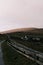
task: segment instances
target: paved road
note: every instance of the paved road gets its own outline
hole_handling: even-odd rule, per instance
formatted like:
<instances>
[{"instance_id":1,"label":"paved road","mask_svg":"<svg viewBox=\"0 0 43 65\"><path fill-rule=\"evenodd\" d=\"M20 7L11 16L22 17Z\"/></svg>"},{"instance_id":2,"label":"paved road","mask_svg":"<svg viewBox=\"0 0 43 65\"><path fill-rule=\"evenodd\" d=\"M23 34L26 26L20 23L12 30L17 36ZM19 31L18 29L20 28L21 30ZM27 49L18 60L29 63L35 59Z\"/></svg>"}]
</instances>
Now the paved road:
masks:
<instances>
[{"instance_id":1,"label":"paved road","mask_svg":"<svg viewBox=\"0 0 43 65\"><path fill-rule=\"evenodd\" d=\"M0 44L0 65L4 65L3 56L1 47L1 43L5 42L3 41L1 41Z\"/></svg>"}]
</instances>

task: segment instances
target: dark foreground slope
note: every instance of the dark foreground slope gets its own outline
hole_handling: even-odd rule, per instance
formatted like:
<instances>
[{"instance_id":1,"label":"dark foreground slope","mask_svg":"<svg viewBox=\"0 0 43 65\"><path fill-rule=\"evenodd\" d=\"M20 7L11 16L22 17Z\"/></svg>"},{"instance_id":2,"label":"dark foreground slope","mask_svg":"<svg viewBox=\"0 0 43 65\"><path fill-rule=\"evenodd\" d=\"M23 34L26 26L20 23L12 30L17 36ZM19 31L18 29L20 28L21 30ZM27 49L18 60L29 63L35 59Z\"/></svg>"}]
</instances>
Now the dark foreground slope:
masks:
<instances>
[{"instance_id":1,"label":"dark foreground slope","mask_svg":"<svg viewBox=\"0 0 43 65\"><path fill-rule=\"evenodd\" d=\"M12 49L7 45L7 42L4 42L2 45L3 56L5 64L6 65L35 65L37 64L33 61L29 59L28 59L22 55L21 55Z\"/></svg>"}]
</instances>

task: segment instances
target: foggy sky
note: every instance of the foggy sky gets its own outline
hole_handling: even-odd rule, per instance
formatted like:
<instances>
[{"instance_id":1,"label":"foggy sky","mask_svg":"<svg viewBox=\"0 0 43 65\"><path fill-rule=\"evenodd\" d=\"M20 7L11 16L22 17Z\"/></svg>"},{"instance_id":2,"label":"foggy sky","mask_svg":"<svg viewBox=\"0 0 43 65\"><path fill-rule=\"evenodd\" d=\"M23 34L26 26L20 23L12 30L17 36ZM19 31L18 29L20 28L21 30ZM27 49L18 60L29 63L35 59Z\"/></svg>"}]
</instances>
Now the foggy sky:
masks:
<instances>
[{"instance_id":1,"label":"foggy sky","mask_svg":"<svg viewBox=\"0 0 43 65\"><path fill-rule=\"evenodd\" d=\"M28 27L38 27L39 29L39 27L43 28L43 0L0 0L0 31L4 31L5 30L17 28Z\"/></svg>"}]
</instances>

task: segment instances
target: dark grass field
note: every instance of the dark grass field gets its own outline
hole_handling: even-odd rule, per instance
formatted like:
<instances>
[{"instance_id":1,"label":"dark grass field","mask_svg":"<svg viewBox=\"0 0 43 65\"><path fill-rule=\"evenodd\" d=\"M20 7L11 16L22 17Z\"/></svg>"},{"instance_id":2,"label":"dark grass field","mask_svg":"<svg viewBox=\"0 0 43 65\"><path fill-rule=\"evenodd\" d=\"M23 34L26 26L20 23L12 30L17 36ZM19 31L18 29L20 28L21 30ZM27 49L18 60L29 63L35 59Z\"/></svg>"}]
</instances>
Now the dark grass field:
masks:
<instances>
[{"instance_id":1,"label":"dark grass field","mask_svg":"<svg viewBox=\"0 0 43 65\"><path fill-rule=\"evenodd\" d=\"M3 56L3 60L4 58L5 65L37 65L35 62L29 59L28 59L22 55L21 55L14 50L10 48L7 44L7 42L5 42L0 46L2 46ZM43 41L43 32L41 33L36 33L24 32L19 32L15 33L12 33L0 35L0 39L2 40L6 39L4 40L8 40L7 34L8 35L11 37L14 37L12 38L14 42L15 41L28 47L38 51L43 52L43 42L35 42L31 41L21 40L21 37L24 37L25 35L31 37L31 36L34 37L38 37L42 38ZM40 32L40 31L39 30L39 32Z\"/></svg>"},{"instance_id":2,"label":"dark grass field","mask_svg":"<svg viewBox=\"0 0 43 65\"><path fill-rule=\"evenodd\" d=\"M38 51L43 52L43 43L39 42L32 42L31 40L31 42L18 39L13 39L13 41L15 41L28 47Z\"/></svg>"},{"instance_id":3,"label":"dark grass field","mask_svg":"<svg viewBox=\"0 0 43 65\"><path fill-rule=\"evenodd\" d=\"M14 40L15 41L28 47L38 51L43 52L43 31L41 30L39 31L36 32L38 33L34 32L18 32L9 34L13 41ZM30 40L25 41L27 40L22 40L21 37L25 38L24 37L24 36L28 36L28 38L31 37L29 38L34 37L38 37L42 39L38 42L36 41L30 41L32 40L28 41ZM41 42L41 40L42 40L42 41Z\"/></svg>"},{"instance_id":4,"label":"dark grass field","mask_svg":"<svg viewBox=\"0 0 43 65\"><path fill-rule=\"evenodd\" d=\"M6 65L37 65L36 62L29 59L28 59L22 55L21 55L12 49L7 45L7 42L5 42L1 45L3 53L3 57L5 64Z\"/></svg>"}]
</instances>

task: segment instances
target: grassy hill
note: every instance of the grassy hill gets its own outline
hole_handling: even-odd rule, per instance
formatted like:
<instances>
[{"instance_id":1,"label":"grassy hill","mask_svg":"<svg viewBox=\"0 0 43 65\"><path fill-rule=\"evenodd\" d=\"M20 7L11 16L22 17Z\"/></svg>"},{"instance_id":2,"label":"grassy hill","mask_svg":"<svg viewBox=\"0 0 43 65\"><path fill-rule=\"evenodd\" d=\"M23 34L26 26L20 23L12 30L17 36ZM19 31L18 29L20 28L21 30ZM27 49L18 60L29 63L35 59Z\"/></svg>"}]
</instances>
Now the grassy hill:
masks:
<instances>
[{"instance_id":1,"label":"grassy hill","mask_svg":"<svg viewBox=\"0 0 43 65\"><path fill-rule=\"evenodd\" d=\"M39 33L43 34L43 28L21 28L17 29L13 29L1 32L0 33L1 34L11 33L16 32L28 32L35 33Z\"/></svg>"}]
</instances>

